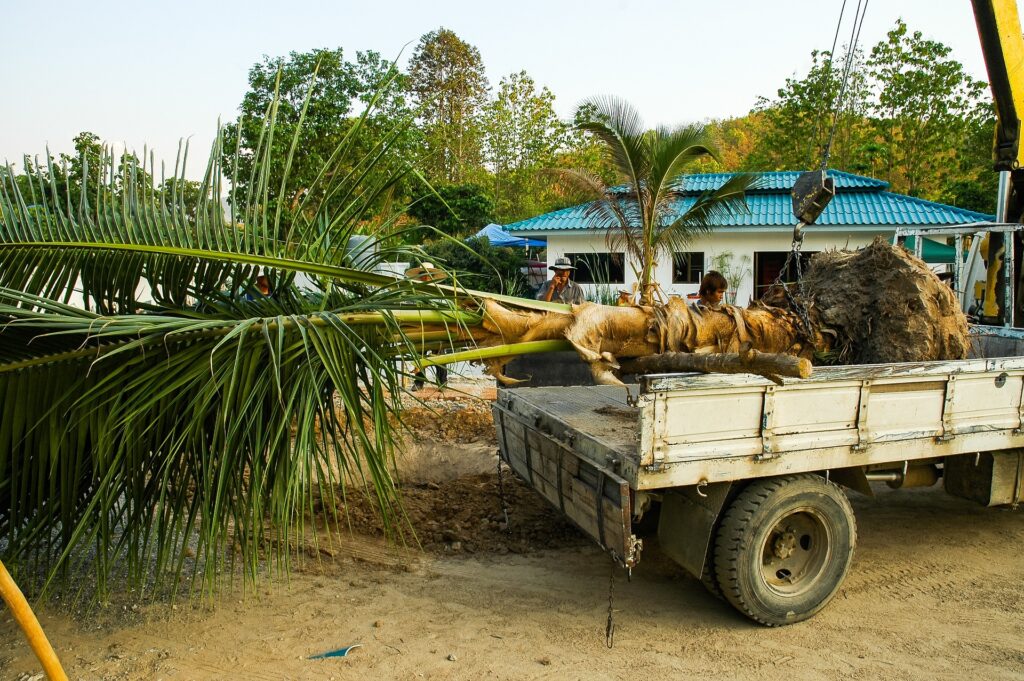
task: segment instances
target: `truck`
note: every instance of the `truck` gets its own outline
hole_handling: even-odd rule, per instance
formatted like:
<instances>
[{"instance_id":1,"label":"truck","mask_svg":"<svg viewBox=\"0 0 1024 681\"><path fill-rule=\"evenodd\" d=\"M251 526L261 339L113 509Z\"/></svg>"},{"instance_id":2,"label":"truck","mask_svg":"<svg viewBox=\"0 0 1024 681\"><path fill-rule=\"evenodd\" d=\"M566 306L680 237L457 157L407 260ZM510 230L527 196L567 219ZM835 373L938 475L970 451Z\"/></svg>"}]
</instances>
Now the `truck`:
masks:
<instances>
[{"instance_id":1,"label":"truck","mask_svg":"<svg viewBox=\"0 0 1024 681\"><path fill-rule=\"evenodd\" d=\"M1024 49L1015 0L972 0L997 110L995 168L1004 171L996 223L952 227L959 255L964 236L985 237L990 296L978 324L972 325L973 357L961 360L816 368L810 379L784 379L779 384L757 376L697 374L644 375L632 389L598 385L501 388L493 408L501 461L629 570L639 563L644 544L635 527L656 513L657 540L662 551L748 618L771 627L807 620L827 605L851 568L857 538L856 521L846 490L872 495L872 482L882 481L896 489L942 484L946 492L990 506L1019 504L1024 496L1024 330L1013 326L1019 317L1016 266L1021 243L1024 180L1019 149L1019 108L1024 106ZM920 228L897 233L897 240L914 235L919 249L924 236L940 236L939 230ZM964 266L958 259L953 278L956 290L966 290Z\"/></svg>"},{"instance_id":2,"label":"truck","mask_svg":"<svg viewBox=\"0 0 1024 681\"><path fill-rule=\"evenodd\" d=\"M501 460L627 569L639 564L644 543L633 527L657 507L657 540L662 551L749 618L771 627L805 620L821 610L838 590L851 565L856 539L856 521L844 488L872 495L871 481L884 481L897 489L942 483L948 492L989 506L1019 503L1024 496L1024 357L980 357L965 360L817 368L809 379L783 379L782 386L757 376L722 374L649 375L640 378L635 397L619 386L554 386L501 389L493 408ZM978 332L979 346L1022 343L1019 337Z\"/></svg>"}]
</instances>

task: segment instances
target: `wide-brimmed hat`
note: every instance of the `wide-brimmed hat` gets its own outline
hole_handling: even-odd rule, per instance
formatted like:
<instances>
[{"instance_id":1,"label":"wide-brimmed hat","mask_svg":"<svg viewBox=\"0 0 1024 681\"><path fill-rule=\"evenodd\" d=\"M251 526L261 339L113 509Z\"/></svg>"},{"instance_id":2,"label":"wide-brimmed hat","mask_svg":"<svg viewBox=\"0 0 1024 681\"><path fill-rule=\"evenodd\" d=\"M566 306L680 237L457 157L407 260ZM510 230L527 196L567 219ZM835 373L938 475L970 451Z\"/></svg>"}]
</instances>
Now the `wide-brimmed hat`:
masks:
<instances>
[{"instance_id":1,"label":"wide-brimmed hat","mask_svg":"<svg viewBox=\"0 0 1024 681\"><path fill-rule=\"evenodd\" d=\"M426 282L436 282L446 279L448 275L442 270L435 267L433 263L428 262L424 262L421 267L413 268L406 270L403 275L408 278Z\"/></svg>"},{"instance_id":2,"label":"wide-brimmed hat","mask_svg":"<svg viewBox=\"0 0 1024 681\"><path fill-rule=\"evenodd\" d=\"M548 270L574 270L577 268L572 265L570 260L566 257L557 257L553 265L548 266Z\"/></svg>"}]
</instances>

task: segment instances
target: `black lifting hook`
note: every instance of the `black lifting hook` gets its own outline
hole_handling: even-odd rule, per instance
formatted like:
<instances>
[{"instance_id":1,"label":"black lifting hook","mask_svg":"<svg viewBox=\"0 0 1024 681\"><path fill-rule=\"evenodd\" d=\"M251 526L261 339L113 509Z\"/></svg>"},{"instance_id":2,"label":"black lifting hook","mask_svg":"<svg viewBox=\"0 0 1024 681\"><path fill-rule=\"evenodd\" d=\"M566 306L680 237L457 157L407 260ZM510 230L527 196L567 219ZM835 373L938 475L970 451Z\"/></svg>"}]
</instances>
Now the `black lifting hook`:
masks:
<instances>
[{"instance_id":1,"label":"black lifting hook","mask_svg":"<svg viewBox=\"0 0 1024 681\"><path fill-rule=\"evenodd\" d=\"M794 217L805 225L810 225L814 223L825 209L835 195L835 189L834 180L827 175L825 170L803 172L795 182L791 193Z\"/></svg>"}]
</instances>

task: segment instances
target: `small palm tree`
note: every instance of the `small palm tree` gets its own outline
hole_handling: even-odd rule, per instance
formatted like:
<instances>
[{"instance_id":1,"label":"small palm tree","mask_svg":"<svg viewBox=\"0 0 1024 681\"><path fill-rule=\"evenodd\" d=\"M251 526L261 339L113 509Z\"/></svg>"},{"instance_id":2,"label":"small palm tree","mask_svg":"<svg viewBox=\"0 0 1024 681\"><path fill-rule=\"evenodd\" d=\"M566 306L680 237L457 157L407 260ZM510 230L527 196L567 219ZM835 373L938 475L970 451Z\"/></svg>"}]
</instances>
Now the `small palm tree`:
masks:
<instances>
[{"instance_id":1,"label":"small palm tree","mask_svg":"<svg viewBox=\"0 0 1024 681\"><path fill-rule=\"evenodd\" d=\"M726 215L746 210L745 193L755 182L751 175L737 174L725 181L721 187L699 196L687 207L680 198L680 177L691 164L703 158L718 158L707 130L699 125L646 130L636 109L626 102L613 96L588 100L578 111L587 115L578 128L595 136L601 143L622 184L608 185L598 176L582 171L571 170L558 172L593 201L587 207L587 217L598 229L607 229L609 246L613 250L625 250L641 288L641 303L650 304L655 294L654 272L657 259L663 253L684 250L695 236L709 232Z\"/></svg>"}]
</instances>

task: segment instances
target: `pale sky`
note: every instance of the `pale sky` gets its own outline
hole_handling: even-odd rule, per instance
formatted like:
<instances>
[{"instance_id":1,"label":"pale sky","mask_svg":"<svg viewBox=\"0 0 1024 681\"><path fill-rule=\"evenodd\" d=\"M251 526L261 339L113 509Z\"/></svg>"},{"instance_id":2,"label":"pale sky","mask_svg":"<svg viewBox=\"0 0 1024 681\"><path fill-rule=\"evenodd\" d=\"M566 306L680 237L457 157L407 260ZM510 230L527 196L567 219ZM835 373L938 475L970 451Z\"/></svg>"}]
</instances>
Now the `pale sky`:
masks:
<instances>
[{"instance_id":1,"label":"pale sky","mask_svg":"<svg viewBox=\"0 0 1024 681\"><path fill-rule=\"evenodd\" d=\"M423 33L445 26L479 49L492 87L505 75L522 70L555 93L558 114L567 117L581 100L600 93L621 96L639 109L648 124L675 124L746 114L760 96L772 96L788 76L806 74L812 48L829 49L843 0L571 0L516 0L509 2L399 0L381 1L231 2L180 0L176 2L55 0L50 2L6 2L0 17L0 161L20 162L21 155L71 151L73 136L84 129L140 153L145 143L171 166L180 138L191 138L189 177L200 176L218 120L233 120L246 89L248 69L263 57L341 46L350 61L358 50L372 49L391 59L402 53L403 65ZM860 44L868 50L902 17L911 29L946 44L974 77L987 81L969 0L873 0L868 7ZM847 0L847 23L856 2Z\"/></svg>"}]
</instances>

